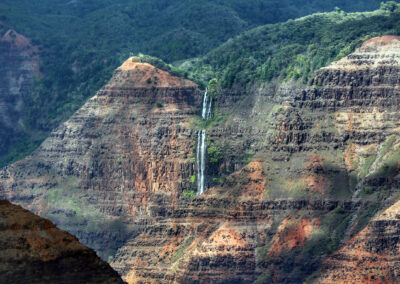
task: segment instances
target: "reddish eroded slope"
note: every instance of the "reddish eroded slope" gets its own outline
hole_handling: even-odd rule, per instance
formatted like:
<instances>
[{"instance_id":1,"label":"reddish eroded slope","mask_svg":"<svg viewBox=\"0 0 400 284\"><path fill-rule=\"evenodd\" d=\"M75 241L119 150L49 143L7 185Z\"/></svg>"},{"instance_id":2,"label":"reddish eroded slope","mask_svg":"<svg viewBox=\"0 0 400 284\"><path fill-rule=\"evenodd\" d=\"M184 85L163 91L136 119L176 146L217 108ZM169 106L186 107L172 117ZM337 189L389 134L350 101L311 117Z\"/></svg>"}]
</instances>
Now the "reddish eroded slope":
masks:
<instances>
[{"instance_id":1,"label":"reddish eroded slope","mask_svg":"<svg viewBox=\"0 0 400 284\"><path fill-rule=\"evenodd\" d=\"M100 259L94 251L80 244L78 240L68 233L60 230L49 220L43 219L18 206L13 205L9 202L4 200L0 200L0 283L123 283L118 274L105 262Z\"/></svg>"},{"instance_id":2,"label":"reddish eroded slope","mask_svg":"<svg viewBox=\"0 0 400 284\"><path fill-rule=\"evenodd\" d=\"M282 223L279 227L278 230L271 243L271 248L268 254L269 256L281 254L282 250L291 250L297 247L303 247L305 242L311 238L312 233L318 231L320 224L320 220L316 218L311 219L303 218L297 218L287 217Z\"/></svg>"},{"instance_id":3,"label":"reddish eroded slope","mask_svg":"<svg viewBox=\"0 0 400 284\"><path fill-rule=\"evenodd\" d=\"M376 37L370 39L366 41L362 44L362 48L363 47L370 45L377 46L382 46L391 44L393 40L400 41L400 37L399 36L387 35L386 36Z\"/></svg>"},{"instance_id":4,"label":"reddish eroded slope","mask_svg":"<svg viewBox=\"0 0 400 284\"><path fill-rule=\"evenodd\" d=\"M196 87L197 85L191 81L184 79L179 77L173 76L169 73L163 70L157 68L147 63L142 62L138 62L138 59L134 57L131 57L122 64L117 70L121 70L126 71L132 76L130 82L134 82L134 87L142 87L146 88L152 86L163 88L182 87Z\"/></svg>"},{"instance_id":5,"label":"reddish eroded slope","mask_svg":"<svg viewBox=\"0 0 400 284\"><path fill-rule=\"evenodd\" d=\"M341 249L325 260L322 266L322 271L317 281L320 283L397 283L400 276L400 261L399 257L400 251L400 241L399 237L400 227L400 201L399 201L369 222L367 227L347 242Z\"/></svg>"}]
</instances>

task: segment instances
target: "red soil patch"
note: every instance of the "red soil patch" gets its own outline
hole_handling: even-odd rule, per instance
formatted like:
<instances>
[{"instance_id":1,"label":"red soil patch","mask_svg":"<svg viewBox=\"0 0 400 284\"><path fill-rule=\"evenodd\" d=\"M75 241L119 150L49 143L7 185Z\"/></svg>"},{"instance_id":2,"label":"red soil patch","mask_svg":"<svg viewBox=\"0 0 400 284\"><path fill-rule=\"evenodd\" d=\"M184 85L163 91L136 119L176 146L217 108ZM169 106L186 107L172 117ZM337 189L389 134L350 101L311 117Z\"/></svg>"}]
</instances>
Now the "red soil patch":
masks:
<instances>
[{"instance_id":1,"label":"red soil patch","mask_svg":"<svg viewBox=\"0 0 400 284\"><path fill-rule=\"evenodd\" d=\"M325 193L326 189L329 188L330 184L330 182L326 177L319 175L315 176L310 176L306 178L307 185L310 190L317 193L321 194Z\"/></svg>"},{"instance_id":2,"label":"red soil patch","mask_svg":"<svg viewBox=\"0 0 400 284\"><path fill-rule=\"evenodd\" d=\"M356 150L356 148L354 144L352 144L346 149L345 154L345 163L347 167L348 170L351 171L355 170L355 164L358 160L358 156Z\"/></svg>"},{"instance_id":3,"label":"red soil patch","mask_svg":"<svg viewBox=\"0 0 400 284\"><path fill-rule=\"evenodd\" d=\"M328 189L330 185L330 182L328 178L321 174L322 173L324 172L323 161L320 155L316 154L310 158L309 162L308 162L306 167L310 174L310 175L302 179L309 189L314 192L321 194L325 193L326 189Z\"/></svg>"},{"instance_id":4,"label":"red soil patch","mask_svg":"<svg viewBox=\"0 0 400 284\"><path fill-rule=\"evenodd\" d=\"M318 172L323 170L323 162L321 156L317 154L316 154L312 156L311 157L308 162L306 167L308 170L312 170Z\"/></svg>"},{"instance_id":5,"label":"red soil patch","mask_svg":"<svg viewBox=\"0 0 400 284\"><path fill-rule=\"evenodd\" d=\"M167 72L163 70L157 68L147 63L137 62L137 58L131 57L122 64L118 69L119 70L128 71L131 78L135 83L135 87L145 87L149 88L154 87L160 88L183 87L198 87L195 83L186 79L173 76Z\"/></svg>"},{"instance_id":6,"label":"red soil patch","mask_svg":"<svg viewBox=\"0 0 400 284\"><path fill-rule=\"evenodd\" d=\"M289 217L284 220L278 229L277 233L274 237L271 243L271 248L268 254L269 256L273 255L277 255L285 249L290 251L294 248L298 247L302 247L307 240L310 239L312 232L319 229L320 225L320 220L316 218L310 219L305 218L299 219L292 219Z\"/></svg>"},{"instance_id":7,"label":"red soil patch","mask_svg":"<svg viewBox=\"0 0 400 284\"><path fill-rule=\"evenodd\" d=\"M264 175L263 166L261 162L256 160L254 160L247 165L246 170L249 171L247 184L245 185L245 189L243 193L244 196L254 198L261 200L263 196L264 191L264 187L266 183L266 176Z\"/></svg>"},{"instance_id":8,"label":"red soil patch","mask_svg":"<svg viewBox=\"0 0 400 284\"><path fill-rule=\"evenodd\" d=\"M380 46L384 46L390 44L392 41L397 40L395 41L400 41L400 36L386 35L385 36L377 37L372 38L366 41L362 44L362 47L364 47L368 45Z\"/></svg>"},{"instance_id":9,"label":"red soil patch","mask_svg":"<svg viewBox=\"0 0 400 284\"><path fill-rule=\"evenodd\" d=\"M1 41L6 42L12 43L15 46L19 48L25 48L30 46L30 41L25 37L19 34L13 30L8 30L1 39Z\"/></svg>"},{"instance_id":10,"label":"red soil patch","mask_svg":"<svg viewBox=\"0 0 400 284\"><path fill-rule=\"evenodd\" d=\"M40 74L39 62L39 58L38 54L39 50L37 47L32 45L29 39L20 34L13 30L8 30L1 38L1 33L0 36L0 42L6 42L10 44L11 48L11 50L18 52L22 51L27 54L29 59L27 59L33 66L35 74Z\"/></svg>"}]
</instances>

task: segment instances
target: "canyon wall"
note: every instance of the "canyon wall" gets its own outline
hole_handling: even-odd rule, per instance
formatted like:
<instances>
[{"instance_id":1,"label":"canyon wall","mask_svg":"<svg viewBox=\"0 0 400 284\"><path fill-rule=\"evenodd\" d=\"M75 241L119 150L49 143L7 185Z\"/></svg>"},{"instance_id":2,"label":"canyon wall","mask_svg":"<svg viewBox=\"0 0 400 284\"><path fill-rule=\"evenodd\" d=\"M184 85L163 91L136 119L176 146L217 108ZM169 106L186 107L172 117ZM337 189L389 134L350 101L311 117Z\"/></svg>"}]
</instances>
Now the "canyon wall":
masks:
<instances>
[{"instance_id":1,"label":"canyon wall","mask_svg":"<svg viewBox=\"0 0 400 284\"><path fill-rule=\"evenodd\" d=\"M397 202L400 153L399 102L400 40L396 37L382 37L367 42L352 54L320 70L307 87L297 82L276 82L255 86L249 93L238 89L214 90L215 107L212 121L205 123L200 117L202 93L195 84L132 58L117 69L109 83L104 87L65 123L60 126L32 155L0 171L0 196L10 200L48 218L79 237L82 242L96 249L130 283L239 283L300 283L304 281L329 282L331 278L328 267L341 269L352 256L351 247L357 245L368 251L379 249L388 266L395 266L397 262L388 256L386 247L397 247L398 241L392 214L378 215ZM208 149L206 183L208 189L203 195L193 196L195 189L197 130L206 128ZM395 267L388 274L383 265L374 265L373 269L360 267L360 278L389 280L397 274Z\"/></svg>"},{"instance_id":2,"label":"canyon wall","mask_svg":"<svg viewBox=\"0 0 400 284\"><path fill-rule=\"evenodd\" d=\"M171 75L146 63L133 62L130 58L116 71L111 81L93 97L65 123L59 126L41 146L31 155L25 159L5 168L1 173L1 195L6 198L52 220L58 225L76 235L86 244L98 249L103 257L108 257L116 247L120 246L127 234L136 232L146 223L133 224L124 219L143 215L145 220L149 214L147 209L152 198L159 195L168 197L171 202L176 202L183 189L191 187L190 178L195 172L194 165L191 161L193 144L189 118L195 114L202 98L195 83Z\"/></svg>"}]
</instances>

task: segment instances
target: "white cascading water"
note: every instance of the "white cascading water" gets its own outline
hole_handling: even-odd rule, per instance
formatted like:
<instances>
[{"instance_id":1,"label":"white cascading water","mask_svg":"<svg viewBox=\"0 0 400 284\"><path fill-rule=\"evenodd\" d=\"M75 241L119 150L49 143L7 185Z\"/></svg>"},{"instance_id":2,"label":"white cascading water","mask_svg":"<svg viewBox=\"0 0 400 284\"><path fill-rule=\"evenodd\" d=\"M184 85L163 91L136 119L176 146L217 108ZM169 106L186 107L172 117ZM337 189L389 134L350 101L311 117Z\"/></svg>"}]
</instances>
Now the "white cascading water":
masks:
<instances>
[{"instance_id":1,"label":"white cascading water","mask_svg":"<svg viewBox=\"0 0 400 284\"><path fill-rule=\"evenodd\" d=\"M204 129L198 131L197 156L196 160L197 162L197 196L203 193L205 189L205 175L206 157L207 143L206 136L206 132ZM202 110L202 119L205 120L211 118L212 112L211 110L212 106L212 96L208 96L208 89L206 89L203 99Z\"/></svg>"}]
</instances>

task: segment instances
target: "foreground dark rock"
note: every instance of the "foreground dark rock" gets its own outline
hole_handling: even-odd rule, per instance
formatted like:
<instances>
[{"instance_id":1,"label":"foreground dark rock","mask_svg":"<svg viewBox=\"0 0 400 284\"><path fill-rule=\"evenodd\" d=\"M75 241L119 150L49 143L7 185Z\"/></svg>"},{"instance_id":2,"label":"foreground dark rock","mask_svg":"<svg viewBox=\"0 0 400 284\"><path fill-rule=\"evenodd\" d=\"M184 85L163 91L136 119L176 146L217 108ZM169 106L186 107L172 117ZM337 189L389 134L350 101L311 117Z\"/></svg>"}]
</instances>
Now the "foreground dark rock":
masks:
<instances>
[{"instance_id":1,"label":"foreground dark rock","mask_svg":"<svg viewBox=\"0 0 400 284\"><path fill-rule=\"evenodd\" d=\"M80 244L78 240L68 233L60 230L49 220L43 219L18 206L13 205L9 202L4 200L0 200L0 283L7 283L124 283L116 272L105 262L100 259L94 251Z\"/></svg>"}]
</instances>

